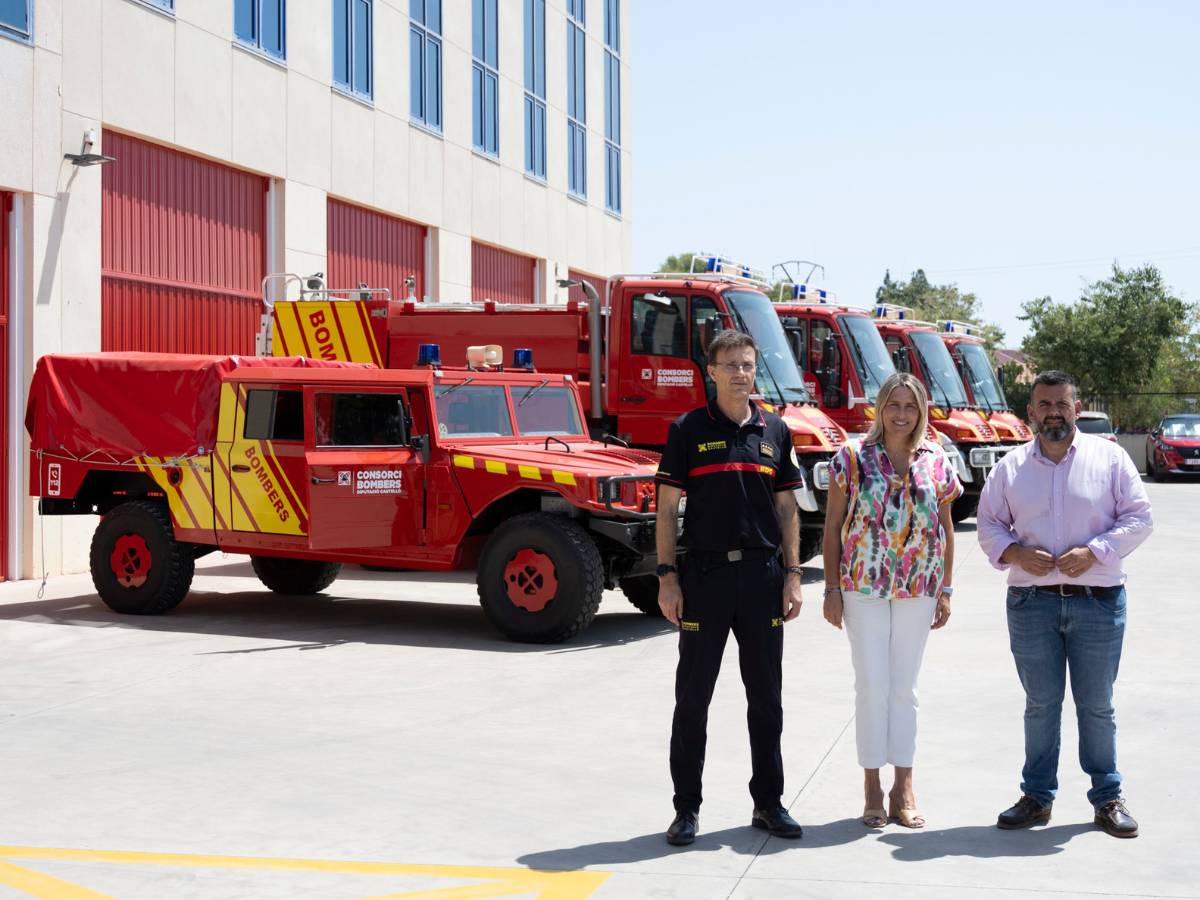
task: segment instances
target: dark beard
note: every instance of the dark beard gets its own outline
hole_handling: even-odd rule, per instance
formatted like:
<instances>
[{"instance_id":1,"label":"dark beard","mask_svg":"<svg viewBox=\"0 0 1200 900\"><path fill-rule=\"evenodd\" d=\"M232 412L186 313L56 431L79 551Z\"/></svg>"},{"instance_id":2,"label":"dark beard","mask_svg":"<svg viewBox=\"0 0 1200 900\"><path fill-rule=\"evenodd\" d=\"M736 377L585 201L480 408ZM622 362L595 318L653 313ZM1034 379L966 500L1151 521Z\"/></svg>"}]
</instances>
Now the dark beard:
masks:
<instances>
[{"instance_id":1,"label":"dark beard","mask_svg":"<svg viewBox=\"0 0 1200 900\"><path fill-rule=\"evenodd\" d=\"M1037 430L1039 434L1047 438L1049 441L1057 443L1066 440L1071 434L1074 427L1064 422L1058 425L1048 426L1043 422L1038 424Z\"/></svg>"}]
</instances>

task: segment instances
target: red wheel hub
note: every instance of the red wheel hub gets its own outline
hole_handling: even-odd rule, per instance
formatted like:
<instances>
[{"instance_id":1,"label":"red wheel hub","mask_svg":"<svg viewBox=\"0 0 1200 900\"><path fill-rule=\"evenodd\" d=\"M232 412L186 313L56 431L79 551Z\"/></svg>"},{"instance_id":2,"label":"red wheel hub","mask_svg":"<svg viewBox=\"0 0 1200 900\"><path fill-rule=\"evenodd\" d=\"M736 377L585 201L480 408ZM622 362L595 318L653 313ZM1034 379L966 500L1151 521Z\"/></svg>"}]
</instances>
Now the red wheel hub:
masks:
<instances>
[{"instance_id":1,"label":"red wheel hub","mask_svg":"<svg viewBox=\"0 0 1200 900\"><path fill-rule=\"evenodd\" d=\"M508 597L514 605L530 612L541 612L557 593L558 585L553 561L546 555L530 548L523 548L511 558L505 568L504 575Z\"/></svg>"},{"instance_id":2,"label":"red wheel hub","mask_svg":"<svg viewBox=\"0 0 1200 900\"><path fill-rule=\"evenodd\" d=\"M112 570L119 584L127 588L136 588L144 585L151 567L151 555L143 537L136 534L126 534L117 539L110 560Z\"/></svg>"}]
</instances>

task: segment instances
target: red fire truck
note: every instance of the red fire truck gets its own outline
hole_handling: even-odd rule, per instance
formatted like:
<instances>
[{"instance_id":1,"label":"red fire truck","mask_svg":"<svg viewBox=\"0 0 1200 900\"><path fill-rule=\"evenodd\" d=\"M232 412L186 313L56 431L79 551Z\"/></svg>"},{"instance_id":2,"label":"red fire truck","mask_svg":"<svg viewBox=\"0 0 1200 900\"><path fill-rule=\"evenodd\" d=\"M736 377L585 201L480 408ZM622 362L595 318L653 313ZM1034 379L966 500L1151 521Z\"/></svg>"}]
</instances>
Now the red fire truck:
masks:
<instances>
[{"instance_id":1,"label":"red fire truck","mask_svg":"<svg viewBox=\"0 0 1200 900\"><path fill-rule=\"evenodd\" d=\"M1014 446L1001 444L987 417L973 408L948 349L932 323L913 319L913 309L891 304L878 304L875 308L875 322L898 369L916 375L925 386L930 398L930 419L932 426L955 444L962 462L958 471L965 490L953 506L953 517L956 523L974 514L984 481L997 461Z\"/></svg>"},{"instance_id":2,"label":"red fire truck","mask_svg":"<svg viewBox=\"0 0 1200 900\"><path fill-rule=\"evenodd\" d=\"M764 290L769 286L762 274L712 254L696 257L704 271L672 274L618 275L607 280L603 303L590 283L581 283L589 301L553 306L483 302L457 304L393 299L377 292L326 289L318 282L285 275L284 292L291 281L300 284L298 299L274 298L271 284L264 290L265 316L260 346L268 353L371 362L388 367L412 366L422 343L436 342L452 357L486 342L532 348L540 371L572 376L584 395L589 423L595 435L611 435L636 447L661 449L670 421L712 397L713 386L707 376L704 351L719 329L733 328L752 334L760 349L757 389L766 403L788 423L799 460L805 470L807 487L796 493L802 516L802 558L809 559L819 551L830 458L845 440L845 432L815 405L793 360L778 319Z\"/></svg>"},{"instance_id":3,"label":"red fire truck","mask_svg":"<svg viewBox=\"0 0 1200 900\"><path fill-rule=\"evenodd\" d=\"M526 354L519 368L443 368L428 347L429 366L404 371L304 359L117 354L42 357L30 385L26 422L31 442L31 490L45 515L100 514L90 553L91 574L102 601L123 614L167 613L188 593L196 558L214 550L248 554L259 580L276 593L311 594L329 587L345 562L430 570L476 568L480 603L491 622L510 639L541 642L563 641L585 628L595 615L603 587L619 584L637 607L657 613L654 544L654 455L592 441L571 376L535 371Z\"/></svg>"},{"instance_id":4,"label":"red fire truck","mask_svg":"<svg viewBox=\"0 0 1200 900\"><path fill-rule=\"evenodd\" d=\"M1033 434L1024 421L1010 409L1000 381L979 335L981 328L973 323L952 320L942 322L941 337L948 347L960 374L969 399L973 406L987 416L1001 443L1007 445L1018 445L1033 439Z\"/></svg>"}]
</instances>

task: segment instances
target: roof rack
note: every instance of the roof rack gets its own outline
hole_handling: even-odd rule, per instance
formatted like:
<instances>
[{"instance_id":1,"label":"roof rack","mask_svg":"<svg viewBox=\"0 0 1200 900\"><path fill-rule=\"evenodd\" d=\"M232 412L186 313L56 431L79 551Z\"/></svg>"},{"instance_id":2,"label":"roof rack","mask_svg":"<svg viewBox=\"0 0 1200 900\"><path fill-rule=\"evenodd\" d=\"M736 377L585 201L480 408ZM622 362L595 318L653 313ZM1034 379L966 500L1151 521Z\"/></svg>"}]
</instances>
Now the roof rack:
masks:
<instances>
[{"instance_id":1,"label":"roof rack","mask_svg":"<svg viewBox=\"0 0 1200 900\"><path fill-rule=\"evenodd\" d=\"M692 255L691 272L686 274L690 276L722 276L727 279L749 283L759 287L769 287L768 278L763 271L718 254L703 251Z\"/></svg>"},{"instance_id":2,"label":"roof rack","mask_svg":"<svg viewBox=\"0 0 1200 900\"><path fill-rule=\"evenodd\" d=\"M957 320L944 320L942 330L947 333L963 334L969 336L976 336L978 332L982 332L982 328L978 324Z\"/></svg>"},{"instance_id":3,"label":"roof rack","mask_svg":"<svg viewBox=\"0 0 1200 900\"><path fill-rule=\"evenodd\" d=\"M902 321L908 324L937 328L935 324L931 322L917 319L913 317L915 312L913 308L895 304L885 303L877 303L874 307L874 318L895 321Z\"/></svg>"}]
</instances>

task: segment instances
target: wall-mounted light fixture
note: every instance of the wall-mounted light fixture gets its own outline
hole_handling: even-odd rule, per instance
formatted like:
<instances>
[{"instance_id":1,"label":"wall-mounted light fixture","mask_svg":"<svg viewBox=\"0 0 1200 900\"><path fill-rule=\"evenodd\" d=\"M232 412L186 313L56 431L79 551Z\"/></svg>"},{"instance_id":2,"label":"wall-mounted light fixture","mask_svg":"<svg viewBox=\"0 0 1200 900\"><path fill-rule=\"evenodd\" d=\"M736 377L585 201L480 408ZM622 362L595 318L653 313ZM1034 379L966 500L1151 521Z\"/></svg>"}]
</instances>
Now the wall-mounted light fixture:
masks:
<instances>
[{"instance_id":1,"label":"wall-mounted light fixture","mask_svg":"<svg viewBox=\"0 0 1200 900\"><path fill-rule=\"evenodd\" d=\"M95 129L86 129L83 136L81 152L77 154L64 154L64 158L77 167L84 167L104 164L116 161L115 157L90 152L96 141L96 134Z\"/></svg>"}]
</instances>

